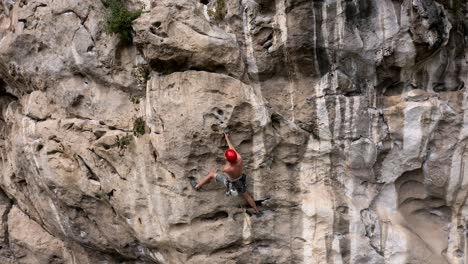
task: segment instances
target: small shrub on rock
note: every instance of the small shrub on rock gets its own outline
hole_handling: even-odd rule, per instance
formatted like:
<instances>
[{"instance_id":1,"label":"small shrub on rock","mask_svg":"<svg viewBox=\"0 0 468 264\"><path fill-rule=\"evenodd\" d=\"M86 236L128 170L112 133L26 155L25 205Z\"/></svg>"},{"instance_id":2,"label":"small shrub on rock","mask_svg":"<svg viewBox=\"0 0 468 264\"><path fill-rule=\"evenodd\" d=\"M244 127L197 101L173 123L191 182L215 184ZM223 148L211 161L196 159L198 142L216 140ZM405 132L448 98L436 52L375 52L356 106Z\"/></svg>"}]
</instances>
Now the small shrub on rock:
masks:
<instances>
[{"instance_id":1,"label":"small shrub on rock","mask_svg":"<svg viewBox=\"0 0 468 264\"><path fill-rule=\"evenodd\" d=\"M127 135L120 137L117 134L115 141L116 144L119 149L123 149L124 148L128 145L130 144L131 140L131 136L127 134Z\"/></svg>"},{"instance_id":2,"label":"small shrub on rock","mask_svg":"<svg viewBox=\"0 0 468 264\"><path fill-rule=\"evenodd\" d=\"M105 31L109 34L117 34L122 42L122 43L126 45L131 44L133 40L132 31L132 21L139 17L143 10L133 11L129 11L125 6L122 0L103 0L104 5L108 8L108 14L106 18L105 24Z\"/></svg>"},{"instance_id":3,"label":"small shrub on rock","mask_svg":"<svg viewBox=\"0 0 468 264\"><path fill-rule=\"evenodd\" d=\"M145 127L146 125L144 119L142 117L138 117L134 122L134 124L133 131L135 136L140 136L145 134Z\"/></svg>"},{"instance_id":4,"label":"small shrub on rock","mask_svg":"<svg viewBox=\"0 0 468 264\"><path fill-rule=\"evenodd\" d=\"M225 7L225 3L224 0L216 0L215 6L214 9L208 9L208 15L212 18L218 21L222 21L224 19L225 15L224 11Z\"/></svg>"}]
</instances>

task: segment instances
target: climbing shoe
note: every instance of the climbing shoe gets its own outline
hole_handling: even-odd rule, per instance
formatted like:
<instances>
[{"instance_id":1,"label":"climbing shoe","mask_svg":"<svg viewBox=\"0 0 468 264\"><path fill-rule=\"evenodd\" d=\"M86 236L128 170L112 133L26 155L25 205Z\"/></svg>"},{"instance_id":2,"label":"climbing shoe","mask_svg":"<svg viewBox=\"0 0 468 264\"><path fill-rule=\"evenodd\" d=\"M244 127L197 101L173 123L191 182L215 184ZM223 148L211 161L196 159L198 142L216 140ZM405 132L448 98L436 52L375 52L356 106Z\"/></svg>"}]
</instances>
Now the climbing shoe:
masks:
<instances>
[{"instance_id":1,"label":"climbing shoe","mask_svg":"<svg viewBox=\"0 0 468 264\"><path fill-rule=\"evenodd\" d=\"M196 185L198 184L196 180L195 179L191 179L190 184L191 182L191 185L195 191L200 192L200 189L195 187L197 186Z\"/></svg>"}]
</instances>

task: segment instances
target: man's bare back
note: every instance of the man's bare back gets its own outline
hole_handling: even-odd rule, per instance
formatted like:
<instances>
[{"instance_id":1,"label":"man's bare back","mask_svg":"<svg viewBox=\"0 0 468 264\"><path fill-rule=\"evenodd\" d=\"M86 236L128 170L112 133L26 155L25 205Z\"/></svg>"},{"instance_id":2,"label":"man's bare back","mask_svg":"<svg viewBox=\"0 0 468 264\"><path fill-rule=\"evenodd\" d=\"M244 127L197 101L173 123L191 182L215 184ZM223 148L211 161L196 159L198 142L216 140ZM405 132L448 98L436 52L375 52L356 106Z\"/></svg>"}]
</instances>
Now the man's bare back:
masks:
<instances>
[{"instance_id":1,"label":"man's bare back","mask_svg":"<svg viewBox=\"0 0 468 264\"><path fill-rule=\"evenodd\" d=\"M242 176L243 168L243 161L241 156L236 151L238 157L235 163L226 162L225 167L224 165L223 171L229 178L232 181L234 181L238 179Z\"/></svg>"}]
</instances>

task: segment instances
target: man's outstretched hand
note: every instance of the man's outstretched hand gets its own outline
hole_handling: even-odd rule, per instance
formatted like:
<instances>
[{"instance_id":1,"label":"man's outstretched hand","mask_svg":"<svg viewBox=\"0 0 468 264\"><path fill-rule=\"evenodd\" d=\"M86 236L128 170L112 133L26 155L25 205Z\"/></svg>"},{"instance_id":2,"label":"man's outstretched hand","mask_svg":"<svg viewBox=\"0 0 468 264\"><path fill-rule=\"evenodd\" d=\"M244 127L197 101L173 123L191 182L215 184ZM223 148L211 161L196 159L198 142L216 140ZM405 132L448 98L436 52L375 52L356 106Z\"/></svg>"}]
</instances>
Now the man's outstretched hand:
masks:
<instances>
[{"instance_id":1,"label":"man's outstretched hand","mask_svg":"<svg viewBox=\"0 0 468 264\"><path fill-rule=\"evenodd\" d=\"M228 144L229 148L235 150L235 149L229 138L229 130L227 127L224 132L225 139Z\"/></svg>"},{"instance_id":2,"label":"man's outstretched hand","mask_svg":"<svg viewBox=\"0 0 468 264\"><path fill-rule=\"evenodd\" d=\"M230 143L229 137L229 133L225 132L224 133L225 140L229 143L228 144Z\"/></svg>"}]
</instances>

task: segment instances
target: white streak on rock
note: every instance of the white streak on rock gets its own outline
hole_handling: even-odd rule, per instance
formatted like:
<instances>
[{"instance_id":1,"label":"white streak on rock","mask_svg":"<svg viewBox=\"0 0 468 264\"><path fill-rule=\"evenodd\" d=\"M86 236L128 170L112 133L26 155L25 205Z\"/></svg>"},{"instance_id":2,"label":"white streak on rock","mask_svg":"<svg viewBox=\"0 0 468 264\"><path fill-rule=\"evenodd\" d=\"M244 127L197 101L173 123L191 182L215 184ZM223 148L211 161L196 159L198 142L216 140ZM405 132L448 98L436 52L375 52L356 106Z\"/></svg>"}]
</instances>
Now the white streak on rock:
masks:
<instances>
[{"instance_id":1,"label":"white streak on rock","mask_svg":"<svg viewBox=\"0 0 468 264\"><path fill-rule=\"evenodd\" d=\"M340 140L340 131L342 123L341 110L341 106L340 101L341 97L337 96L335 99L335 112L334 129L334 133L333 138L336 140Z\"/></svg>"},{"instance_id":2,"label":"white streak on rock","mask_svg":"<svg viewBox=\"0 0 468 264\"><path fill-rule=\"evenodd\" d=\"M421 120L423 112L421 111L420 104L412 102L409 102L406 107L404 111L404 115L405 119L404 118L403 145L403 151L407 154L411 156L418 156L420 148L422 141L423 133L421 125Z\"/></svg>"},{"instance_id":3,"label":"white streak on rock","mask_svg":"<svg viewBox=\"0 0 468 264\"><path fill-rule=\"evenodd\" d=\"M353 138L357 138L363 135L358 135L358 130L360 130L360 126L363 125L359 122L361 117L360 107L361 101L361 97L355 96L353 99L352 113L351 114L353 118L352 125L353 123L352 136Z\"/></svg>"}]
</instances>

